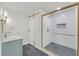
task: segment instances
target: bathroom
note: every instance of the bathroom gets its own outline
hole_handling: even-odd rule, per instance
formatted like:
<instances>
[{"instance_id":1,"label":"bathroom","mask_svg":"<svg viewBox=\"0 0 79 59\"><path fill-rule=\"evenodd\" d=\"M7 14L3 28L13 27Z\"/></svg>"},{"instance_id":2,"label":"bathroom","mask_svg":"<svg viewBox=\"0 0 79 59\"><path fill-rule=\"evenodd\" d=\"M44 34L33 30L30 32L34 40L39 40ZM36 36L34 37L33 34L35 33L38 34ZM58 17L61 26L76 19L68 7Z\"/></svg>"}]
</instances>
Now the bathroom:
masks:
<instances>
[{"instance_id":1,"label":"bathroom","mask_svg":"<svg viewBox=\"0 0 79 59\"><path fill-rule=\"evenodd\" d=\"M79 45L77 45L79 41L79 39L77 42L78 37L76 36L78 35L77 31L79 32L77 29L78 29L78 25L77 21L78 22L77 18L79 10L78 12L77 10L79 7L78 8L78 3L66 2L0 2L0 55L3 56L48 56L52 55L53 56L57 55L61 56L65 55L63 56L76 56L78 53L77 49L78 51L79 49ZM53 49L53 45L55 46L54 48L56 47L58 47L54 50L59 51L54 53L55 52L51 51ZM52 43L53 44L52 46L47 47L47 46ZM61 52L62 48L66 51L65 52ZM71 51L67 53L69 54L64 53L68 51L69 51ZM67 8L67 7L64 6L68 6L68 8L69 9L64 9ZM71 7L69 7L70 4ZM54 14L52 13L55 12ZM61 8L58 8L59 7ZM58 49L59 48L61 49Z\"/></svg>"}]
</instances>

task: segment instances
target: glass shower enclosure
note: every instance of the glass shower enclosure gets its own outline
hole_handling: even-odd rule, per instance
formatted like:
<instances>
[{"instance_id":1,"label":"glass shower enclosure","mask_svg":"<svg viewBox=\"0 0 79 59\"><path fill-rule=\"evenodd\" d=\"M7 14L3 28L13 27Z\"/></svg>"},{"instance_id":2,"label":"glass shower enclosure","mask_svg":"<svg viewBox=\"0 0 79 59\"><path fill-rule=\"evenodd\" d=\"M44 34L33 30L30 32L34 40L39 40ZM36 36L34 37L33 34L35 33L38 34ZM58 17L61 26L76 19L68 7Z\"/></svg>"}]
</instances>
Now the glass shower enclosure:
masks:
<instances>
[{"instance_id":1,"label":"glass shower enclosure","mask_svg":"<svg viewBox=\"0 0 79 59\"><path fill-rule=\"evenodd\" d=\"M77 21L78 23L77 16L77 6L73 6L73 7L64 8L60 10L57 10L53 12L43 15L42 20L42 32L43 30L42 37L42 45L43 49L47 50L49 52L54 55L63 56L76 56L77 48Z\"/></svg>"}]
</instances>

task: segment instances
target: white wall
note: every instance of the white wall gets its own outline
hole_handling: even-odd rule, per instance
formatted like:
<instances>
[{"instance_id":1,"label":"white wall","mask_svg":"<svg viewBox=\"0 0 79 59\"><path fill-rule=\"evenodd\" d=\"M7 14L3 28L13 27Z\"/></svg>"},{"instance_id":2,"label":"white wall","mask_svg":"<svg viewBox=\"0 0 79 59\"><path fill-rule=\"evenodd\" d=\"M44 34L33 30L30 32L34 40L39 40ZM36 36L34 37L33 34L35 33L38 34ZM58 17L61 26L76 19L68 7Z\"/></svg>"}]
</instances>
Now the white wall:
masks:
<instances>
[{"instance_id":1,"label":"white wall","mask_svg":"<svg viewBox=\"0 0 79 59\"><path fill-rule=\"evenodd\" d=\"M42 15L38 14L36 15L35 16L35 46L37 47L41 47L41 16Z\"/></svg>"},{"instance_id":2,"label":"white wall","mask_svg":"<svg viewBox=\"0 0 79 59\"><path fill-rule=\"evenodd\" d=\"M47 34L45 34L44 44L45 46L50 43L50 41L64 46L63 46L70 47L70 48L76 49L76 46L77 46L76 44L77 44L77 36L76 35L77 35L77 19L76 19L77 16L76 16L76 7L70 8L62 11L59 11L59 12L53 14L53 15L51 15L51 19L53 20L51 22L49 18L46 18L48 16L44 17L44 19L45 21L44 22L47 22L47 24L44 24L44 26L46 26L48 28L48 27L52 27L50 28L50 32L48 32ZM66 25L66 29L57 28L57 24L66 23L67 25ZM75 36L59 35L59 34L55 34L55 33L62 33L63 34L75 35ZM46 38L49 37L50 39ZM46 19L49 19L46 21ZM50 23L48 23L50 21ZM50 26L48 26L49 24ZM52 31L52 33L50 33ZM51 34L49 35L49 33ZM46 37L46 35L48 36ZM52 36L50 37L50 36ZM47 26L48 26L48 27ZM45 32L46 33L46 32Z\"/></svg>"},{"instance_id":3,"label":"white wall","mask_svg":"<svg viewBox=\"0 0 79 59\"><path fill-rule=\"evenodd\" d=\"M41 34L41 15L42 15L47 12L43 11L45 10L39 9L38 12L40 13L34 16L35 20L34 18L35 24L35 47L40 48L42 47ZM37 11L36 10L36 12L37 12Z\"/></svg>"},{"instance_id":4,"label":"white wall","mask_svg":"<svg viewBox=\"0 0 79 59\"><path fill-rule=\"evenodd\" d=\"M8 19L7 18L6 29L5 30L11 33L8 33L8 36L11 36L11 35L19 35L23 37L23 45L28 44L29 42L28 43L29 39L28 39L28 17L26 17L26 14L20 13L20 12L11 9L5 9L6 12L7 12L8 15ZM0 56L1 56L1 31L0 31ZM1 27L1 26L0 26ZM1 28L0 29L1 29Z\"/></svg>"},{"instance_id":5,"label":"white wall","mask_svg":"<svg viewBox=\"0 0 79 59\"><path fill-rule=\"evenodd\" d=\"M29 37L32 37L31 41L29 38L30 42L31 42L31 44L33 44L34 45L35 42L35 47L37 47L37 48L41 48L41 15L44 14L46 12L40 9L37 11L33 13L36 13L39 12L39 14L33 16L33 22L35 23L33 24L34 26L33 27L34 27L34 29L33 32L32 32L32 30L30 31L32 33L34 32L34 37L32 37L30 34ZM30 25L31 25L31 24ZM32 28L33 29L33 28ZM34 38L34 39L33 39ZM34 42L33 42L34 41Z\"/></svg>"},{"instance_id":6,"label":"white wall","mask_svg":"<svg viewBox=\"0 0 79 59\"><path fill-rule=\"evenodd\" d=\"M26 44L28 44L28 21L26 15L22 13L18 12L14 10L8 9L6 9L6 11L8 15L8 17L6 27L7 32L11 32L7 34L9 35L7 36L14 35L19 35L23 37L23 45Z\"/></svg>"},{"instance_id":7,"label":"white wall","mask_svg":"<svg viewBox=\"0 0 79 59\"><path fill-rule=\"evenodd\" d=\"M35 45L35 47L39 47L40 49L41 45L41 16L42 15L38 14L36 15L30 18L33 18L28 20L32 22L30 23L29 24L30 29L28 30L30 30L29 35L30 44Z\"/></svg>"}]
</instances>

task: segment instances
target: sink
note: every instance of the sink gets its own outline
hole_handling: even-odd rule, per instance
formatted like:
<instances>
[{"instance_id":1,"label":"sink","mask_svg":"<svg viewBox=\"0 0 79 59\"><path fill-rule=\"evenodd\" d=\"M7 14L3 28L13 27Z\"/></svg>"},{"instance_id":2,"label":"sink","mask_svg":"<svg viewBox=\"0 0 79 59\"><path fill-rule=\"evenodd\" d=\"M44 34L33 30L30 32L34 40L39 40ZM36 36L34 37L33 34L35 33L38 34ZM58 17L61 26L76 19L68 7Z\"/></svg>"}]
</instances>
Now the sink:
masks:
<instances>
[{"instance_id":1,"label":"sink","mask_svg":"<svg viewBox=\"0 0 79 59\"><path fill-rule=\"evenodd\" d=\"M2 41L2 43L12 41L22 39L22 37L18 35L14 35L10 36L6 37L8 38L3 38Z\"/></svg>"}]
</instances>

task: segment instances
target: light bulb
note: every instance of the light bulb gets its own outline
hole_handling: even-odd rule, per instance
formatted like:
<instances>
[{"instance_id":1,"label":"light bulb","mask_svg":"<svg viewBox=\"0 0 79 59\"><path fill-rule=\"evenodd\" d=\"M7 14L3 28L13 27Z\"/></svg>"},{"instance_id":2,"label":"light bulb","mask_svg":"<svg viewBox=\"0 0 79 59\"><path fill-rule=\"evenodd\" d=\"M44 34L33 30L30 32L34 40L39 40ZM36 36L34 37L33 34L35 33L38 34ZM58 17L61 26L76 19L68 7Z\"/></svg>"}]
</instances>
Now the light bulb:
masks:
<instances>
[{"instance_id":1,"label":"light bulb","mask_svg":"<svg viewBox=\"0 0 79 59\"><path fill-rule=\"evenodd\" d=\"M0 11L1 14L1 18L3 15L3 8L1 6L1 13Z\"/></svg>"},{"instance_id":2,"label":"light bulb","mask_svg":"<svg viewBox=\"0 0 79 59\"><path fill-rule=\"evenodd\" d=\"M8 12L4 11L4 16L7 17L7 13Z\"/></svg>"},{"instance_id":3,"label":"light bulb","mask_svg":"<svg viewBox=\"0 0 79 59\"><path fill-rule=\"evenodd\" d=\"M7 18L7 21L5 22L10 23L10 18Z\"/></svg>"},{"instance_id":4,"label":"light bulb","mask_svg":"<svg viewBox=\"0 0 79 59\"><path fill-rule=\"evenodd\" d=\"M62 8L58 7L57 10L60 10Z\"/></svg>"}]
</instances>

